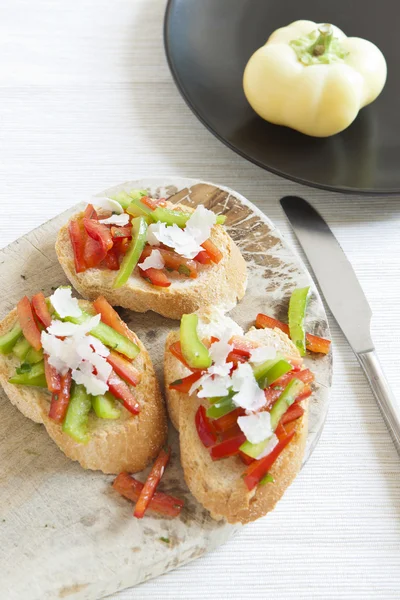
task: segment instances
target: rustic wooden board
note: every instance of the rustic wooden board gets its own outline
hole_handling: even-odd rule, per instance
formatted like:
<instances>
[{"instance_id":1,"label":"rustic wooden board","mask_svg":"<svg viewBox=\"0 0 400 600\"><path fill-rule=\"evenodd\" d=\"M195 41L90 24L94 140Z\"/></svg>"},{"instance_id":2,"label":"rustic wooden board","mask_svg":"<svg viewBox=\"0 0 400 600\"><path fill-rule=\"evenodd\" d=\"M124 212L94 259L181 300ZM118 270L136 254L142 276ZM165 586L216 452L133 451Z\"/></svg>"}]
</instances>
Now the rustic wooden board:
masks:
<instances>
[{"instance_id":1,"label":"rustic wooden board","mask_svg":"<svg viewBox=\"0 0 400 600\"><path fill-rule=\"evenodd\" d=\"M138 521L132 518L132 505L117 495L109 485L113 478L97 472L85 471L64 456L47 435L44 428L23 417L0 392L0 598L7 600L47 600L61 598L72 600L93 600L157 576L198 557L225 542L236 531L235 527L211 519L206 511L191 496L185 484L179 461L178 435L171 429L170 440L173 450L172 462L163 480L162 488L185 499L185 507L179 519L169 520L153 516ZM270 221L247 200L229 189L193 180L171 179L149 179L127 183L111 189L148 188L151 194L157 196L174 195L173 201L194 205L201 203L219 213L227 213L227 230L240 247L249 267L249 283L245 299L229 314L245 328L251 325L257 312L263 311L280 318L286 317L288 297L294 287L312 284L309 275ZM0 251L0 318L4 317L24 294L31 295L40 290L49 295L54 287L67 282L56 259L54 244L58 229L78 207L74 207ZM139 314L122 309L122 316L148 347L158 374L161 379L164 340L168 331L178 324L153 313ZM331 372L331 356L308 359L318 381L310 405L309 432L305 460L309 457L321 433L327 410ZM329 335L326 317L321 301L314 287L308 314L308 329L321 335Z\"/></svg>"}]
</instances>

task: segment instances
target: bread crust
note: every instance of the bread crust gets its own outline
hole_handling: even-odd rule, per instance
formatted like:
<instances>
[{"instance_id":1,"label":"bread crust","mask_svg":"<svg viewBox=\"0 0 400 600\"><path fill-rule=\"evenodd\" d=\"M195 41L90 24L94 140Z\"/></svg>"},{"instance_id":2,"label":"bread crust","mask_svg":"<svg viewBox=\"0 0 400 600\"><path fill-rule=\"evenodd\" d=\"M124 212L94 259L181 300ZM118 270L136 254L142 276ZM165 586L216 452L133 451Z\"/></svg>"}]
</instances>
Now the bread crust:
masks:
<instances>
[{"instance_id":1,"label":"bread crust","mask_svg":"<svg viewBox=\"0 0 400 600\"><path fill-rule=\"evenodd\" d=\"M223 519L230 523L247 523L262 517L272 510L300 470L304 453L308 429L308 400L301 403L305 411L302 417L296 420L293 425L295 432L294 438L277 459L270 471L274 481L249 492L242 479L242 475L246 467L237 456L218 461L212 461L209 450L204 447L197 433L195 422L195 414L200 404L206 405L205 400L169 389L169 384L176 379L184 377L190 373L168 350L169 346L179 339L179 332L172 332L167 336L164 369L166 396L169 415L175 427L179 430L181 461L186 482L191 492L216 520ZM274 346L282 352L298 356L298 351L289 338L279 330L264 330L265 334L253 329L245 335Z\"/></svg>"},{"instance_id":2,"label":"bread crust","mask_svg":"<svg viewBox=\"0 0 400 600\"><path fill-rule=\"evenodd\" d=\"M24 415L37 423L43 424L49 435L68 458L79 462L84 469L99 470L107 474L117 474L123 471L133 473L143 470L150 461L156 457L167 437L167 423L165 407L150 357L143 343L137 337L137 342L141 351L134 361L135 366L142 374L141 380L135 388L131 388L141 407L139 415L133 416L121 405L121 417L117 420L98 419L91 411L89 419L90 440L86 445L78 443L62 431L62 426L49 419L48 414L51 396L47 390L25 386L19 386L8 383L8 379L13 375L19 363L18 359L12 355L0 355L0 382L12 404L16 406ZM8 332L17 320L17 313L15 309L0 322L0 335ZM82 308L87 309L90 305L85 301L80 301Z\"/></svg>"},{"instance_id":3,"label":"bread crust","mask_svg":"<svg viewBox=\"0 0 400 600\"><path fill-rule=\"evenodd\" d=\"M138 272L138 267L125 285L117 289L113 289L113 283L116 275L115 271L92 268L78 275L75 270L73 251L69 236L68 223L59 230L55 247L58 259L66 275L76 290L88 300L94 300L101 294L113 305L121 306L137 312L144 312L151 310L171 319L180 319L183 314L193 312L208 305L232 308L245 294L247 282L247 267L239 249L222 226L216 225L212 228L211 239L223 253L223 259L217 264L202 266L196 279L173 276L171 286L167 288L157 288L142 278ZM192 208L178 204L186 212L192 212ZM70 220L74 220L83 214L79 213Z\"/></svg>"}]
</instances>

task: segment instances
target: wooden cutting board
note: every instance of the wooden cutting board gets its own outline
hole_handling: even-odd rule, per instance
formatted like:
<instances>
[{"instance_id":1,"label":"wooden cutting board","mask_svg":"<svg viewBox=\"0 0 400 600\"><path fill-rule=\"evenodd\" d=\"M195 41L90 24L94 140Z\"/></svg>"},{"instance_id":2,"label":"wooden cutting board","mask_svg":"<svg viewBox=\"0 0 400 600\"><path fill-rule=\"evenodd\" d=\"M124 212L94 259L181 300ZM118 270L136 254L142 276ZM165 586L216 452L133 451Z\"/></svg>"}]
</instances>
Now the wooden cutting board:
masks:
<instances>
[{"instance_id":1,"label":"wooden cutting board","mask_svg":"<svg viewBox=\"0 0 400 600\"><path fill-rule=\"evenodd\" d=\"M170 438L173 454L160 488L186 500L181 517L171 520L149 515L140 521L132 517L132 504L117 495L111 487L112 477L96 472L84 471L78 464L67 459L46 434L45 429L27 419L12 405L1 390L0 398L0 600L51 600L61 598L72 600L93 600L145 581L186 563L219 546L233 535L236 528L225 523L213 521L187 490L179 460L178 434L171 427ZM249 282L245 299L229 314L245 328L251 326L257 313L264 312L285 320L290 293L296 287L312 284L313 293L308 310L308 331L329 337L326 316L320 299L304 267L266 216L243 197L227 188L193 180L170 178L165 180L149 179L129 182L98 194L103 196L122 189L147 188L152 196L173 196L172 200L194 206L201 203L218 213L227 214L227 228L248 262ZM0 251L0 318L4 317L24 294L31 296L41 289L48 296L56 286L67 283L63 272L57 261L54 248L57 231L79 207L75 206ZM179 324L151 312L142 315L121 309L120 314L147 346L161 381L164 342L167 332ZM331 356L306 359L316 375L316 388L310 403L309 432L305 460L309 457L321 433L327 410L331 371ZM146 471L138 476L145 479Z\"/></svg>"}]
</instances>

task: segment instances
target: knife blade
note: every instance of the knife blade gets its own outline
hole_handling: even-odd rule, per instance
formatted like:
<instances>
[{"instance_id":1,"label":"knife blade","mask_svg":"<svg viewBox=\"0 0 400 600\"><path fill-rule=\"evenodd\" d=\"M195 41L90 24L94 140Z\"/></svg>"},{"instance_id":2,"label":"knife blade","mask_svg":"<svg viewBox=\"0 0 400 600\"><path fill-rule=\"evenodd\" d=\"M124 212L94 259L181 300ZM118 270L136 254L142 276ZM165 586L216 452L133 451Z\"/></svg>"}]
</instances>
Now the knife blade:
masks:
<instances>
[{"instance_id":1,"label":"knife blade","mask_svg":"<svg viewBox=\"0 0 400 600\"><path fill-rule=\"evenodd\" d=\"M310 264L320 288L331 311L364 370L397 449L400 455L400 405L391 390L378 359L370 333L370 327L372 312L356 275L351 265L334 235L320 214L305 199L295 196L288 196L281 199L281 205Z\"/></svg>"}]
</instances>

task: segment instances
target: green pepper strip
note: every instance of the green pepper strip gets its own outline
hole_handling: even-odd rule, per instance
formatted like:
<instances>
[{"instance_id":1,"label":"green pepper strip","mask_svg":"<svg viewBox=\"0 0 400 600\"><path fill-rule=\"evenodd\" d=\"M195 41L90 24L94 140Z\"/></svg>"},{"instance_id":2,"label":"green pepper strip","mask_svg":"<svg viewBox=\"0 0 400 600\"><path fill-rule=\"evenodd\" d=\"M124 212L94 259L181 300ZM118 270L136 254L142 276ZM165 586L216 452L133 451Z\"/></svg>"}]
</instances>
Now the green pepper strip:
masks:
<instances>
[{"instance_id":1,"label":"green pepper strip","mask_svg":"<svg viewBox=\"0 0 400 600\"><path fill-rule=\"evenodd\" d=\"M130 246L122 261L118 274L114 282L113 288L120 288L127 282L134 269L139 261L141 255L146 242L147 225L143 217L139 217L132 219L132 238Z\"/></svg>"},{"instance_id":2,"label":"green pepper strip","mask_svg":"<svg viewBox=\"0 0 400 600\"><path fill-rule=\"evenodd\" d=\"M289 306L288 316L290 336L293 342L303 357L306 353L306 335L304 323L310 287L295 289L292 294L290 299Z\"/></svg>"},{"instance_id":3,"label":"green pepper strip","mask_svg":"<svg viewBox=\"0 0 400 600\"><path fill-rule=\"evenodd\" d=\"M26 362L32 365L38 363L43 360L43 348L38 351L33 348L34 347L30 347L25 357L25 362Z\"/></svg>"},{"instance_id":4,"label":"green pepper strip","mask_svg":"<svg viewBox=\"0 0 400 600\"><path fill-rule=\"evenodd\" d=\"M24 361L25 358L27 354L31 347L30 343L28 342L24 336L22 336L15 344L13 349L13 353L20 361Z\"/></svg>"},{"instance_id":5,"label":"green pepper strip","mask_svg":"<svg viewBox=\"0 0 400 600\"><path fill-rule=\"evenodd\" d=\"M47 384L44 372L44 363L43 361L32 366L29 370L25 372L17 373L8 379L9 383L20 385L26 385L47 388Z\"/></svg>"},{"instance_id":6,"label":"green pepper strip","mask_svg":"<svg viewBox=\"0 0 400 600\"><path fill-rule=\"evenodd\" d=\"M151 222L153 219L153 210L146 205L138 199L132 199L131 197L131 201L129 205L126 210L130 214L136 217L139 216L147 216L151 218Z\"/></svg>"},{"instance_id":7,"label":"green pepper strip","mask_svg":"<svg viewBox=\"0 0 400 600\"><path fill-rule=\"evenodd\" d=\"M115 399L110 392L106 392L106 394L102 396L98 396L92 397L92 406L95 413L97 417L104 419L117 419L120 417L121 411L117 408Z\"/></svg>"},{"instance_id":8,"label":"green pepper strip","mask_svg":"<svg viewBox=\"0 0 400 600\"><path fill-rule=\"evenodd\" d=\"M184 228L187 222L191 218L192 213L187 213L182 211L178 211L161 207L157 207L154 211L151 211L151 216L155 222L161 222L165 223L170 226L174 224L178 225L179 227ZM226 219L226 215L217 215L216 220L216 224L223 224Z\"/></svg>"},{"instance_id":9,"label":"green pepper strip","mask_svg":"<svg viewBox=\"0 0 400 600\"><path fill-rule=\"evenodd\" d=\"M186 314L182 316L180 328L180 340L182 353L189 366L193 368L206 369L211 366L212 360L208 350L201 341L198 336L197 330L198 322L198 315L193 313L194 314Z\"/></svg>"},{"instance_id":10,"label":"green pepper strip","mask_svg":"<svg viewBox=\"0 0 400 600\"><path fill-rule=\"evenodd\" d=\"M270 385L285 374L291 371L293 367L289 362L284 359L281 359L268 370L265 377L263 384L263 389Z\"/></svg>"},{"instance_id":11,"label":"green pepper strip","mask_svg":"<svg viewBox=\"0 0 400 600\"><path fill-rule=\"evenodd\" d=\"M83 385L75 385L71 395L62 429L67 434L76 441L84 444L89 441L88 426L88 418L92 405L91 398L87 393Z\"/></svg>"},{"instance_id":12,"label":"green pepper strip","mask_svg":"<svg viewBox=\"0 0 400 600\"><path fill-rule=\"evenodd\" d=\"M212 405L207 409L206 413L208 418L216 419L225 415L231 412L237 408L237 407L232 400L231 394L225 398L215 399Z\"/></svg>"},{"instance_id":13,"label":"green pepper strip","mask_svg":"<svg viewBox=\"0 0 400 600\"><path fill-rule=\"evenodd\" d=\"M139 190L133 190L128 193L124 191L119 192L110 197L120 203L122 207L126 210L132 201L132 198L139 198L147 195L147 192Z\"/></svg>"},{"instance_id":14,"label":"green pepper strip","mask_svg":"<svg viewBox=\"0 0 400 600\"><path fill-rule=\"evenodd\" d=\"M10 354L13 348L20 337L22 333L22 330L18 322L17 322L10 331L0 337L0 354Z\"/></svg>"}]
</instances>

